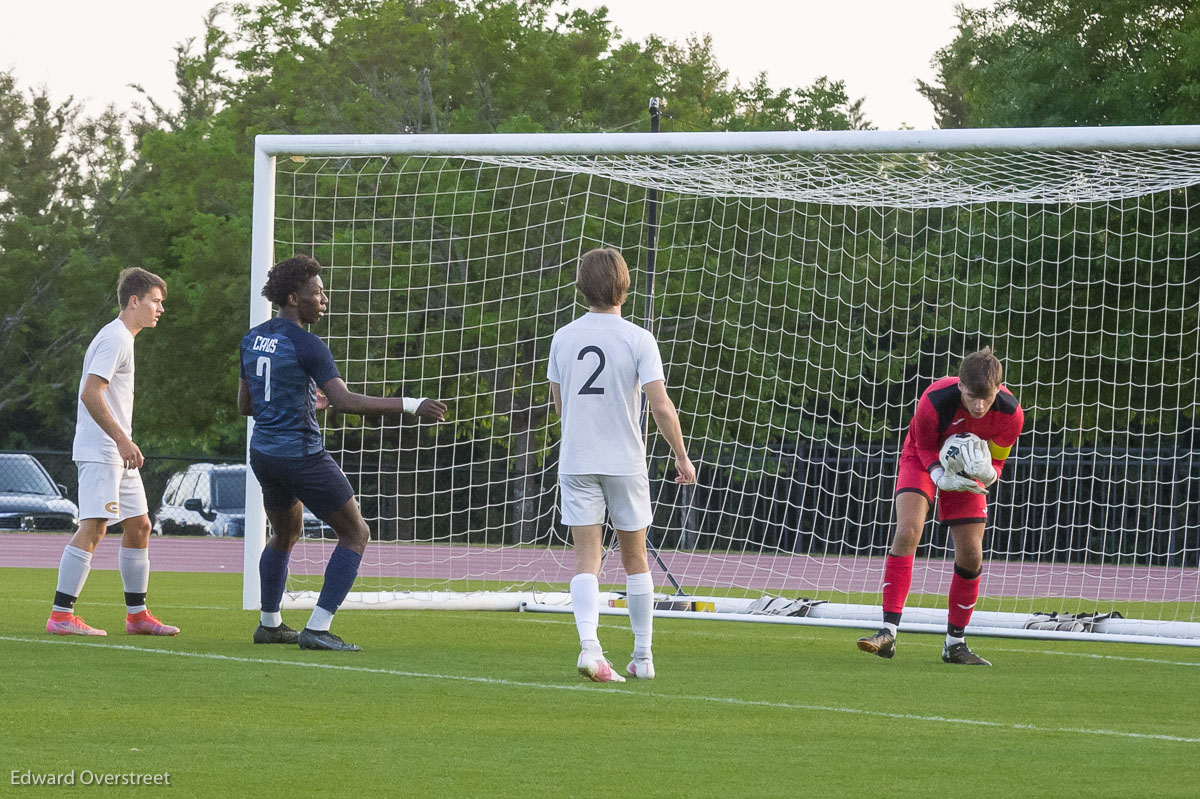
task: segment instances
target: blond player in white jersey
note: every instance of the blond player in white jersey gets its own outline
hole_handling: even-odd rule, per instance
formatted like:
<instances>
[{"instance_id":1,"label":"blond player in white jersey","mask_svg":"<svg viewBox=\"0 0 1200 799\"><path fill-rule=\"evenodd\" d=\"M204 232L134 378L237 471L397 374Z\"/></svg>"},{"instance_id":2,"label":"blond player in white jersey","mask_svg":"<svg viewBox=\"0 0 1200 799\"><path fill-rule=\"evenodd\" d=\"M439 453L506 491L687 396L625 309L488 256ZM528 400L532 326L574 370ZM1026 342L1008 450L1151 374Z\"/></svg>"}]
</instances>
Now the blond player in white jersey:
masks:
<instances>
[{"instance_id":1,"label":"blond player in white jersey","mask_svg":"<svg viewBox=\"0 0 1200 799\"><path fill-rule=\"evenodd\" d=\"M596 682L625 682L605 657L597 635L600 601L598 579L602 556L602 534L606 513L617 533L623 566L627 575L627 601L635 648L625 673L642 680L655 678L652 650L653 583L647 559L646 532L652 518L645 448L640 425L641 396L644 392L658 428L673 450L678 484L694 484L697 472L688 458L676 410L665 389L662 361L653 334L619 316L630 285L629 269L617 249L603 248L589 251L580 258L576 285L591 307L588 313L558 330L552 341L548 373L555 408L563 421L558 468L562 522L571 528L575 555L575 575L569 587L582 651L576 665L581 676Z\"/></svg>"},{"instance_id":2,"label":"blond player in white jersey","mask_svg":"<svg viewBox=\"0 0 1200 799\"><path fill-rule=\"evenodd\" d=\"M118 280L119 315L96 335L86 353L79 387L73 457L79 471L80 527L62 553L52 613L45 626L48 633L60 635L106 635L106 631L91 627L73 611L88 575L93 552L106 533L108 523L121 523L123 531L119 562L127 607L126 630L129 634L177 635L179 628L159 622L145 607L149 573L148 544L151 528L146 497L139 470L145 459L132 438L132 414L134 394L134 337L144 328L155 327L164 310L167 287L164 279L138 267L122 271Z\"/></svg>"}]
</instances>

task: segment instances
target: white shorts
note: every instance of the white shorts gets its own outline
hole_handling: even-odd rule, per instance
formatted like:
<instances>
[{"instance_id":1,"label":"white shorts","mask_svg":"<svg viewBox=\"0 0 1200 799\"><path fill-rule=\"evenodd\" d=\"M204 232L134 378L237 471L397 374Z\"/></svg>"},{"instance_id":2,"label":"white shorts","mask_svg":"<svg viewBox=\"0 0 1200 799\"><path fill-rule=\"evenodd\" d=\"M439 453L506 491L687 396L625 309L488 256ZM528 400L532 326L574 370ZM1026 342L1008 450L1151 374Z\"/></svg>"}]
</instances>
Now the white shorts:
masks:
<instances>
[{"instance_id":1,"label":"white shorts","mask_svg":"<svg viewBox=\"0 0 1200 799\"><path fill-rule=\"evenodd\" d=\"M615 529L626 532L640 530L649 526L653 517L649 492L649 480L645 474L625 475L565 475L559 474L561 521L568 526L580 526L604 524L606 508Z\"/></svg>"},{"instance_id":2,"label":"white shorts","mask_svg":"<svg viewBox=\"0 0 1200 799\"><path fill-rule=\"evenodd\" d=\"M79 519L103 519L114 523L135 517L148 514L148 504L139 469L126 469L120 465L100 462L76 462L79 479Z\"/></svg>"}]
</instances>

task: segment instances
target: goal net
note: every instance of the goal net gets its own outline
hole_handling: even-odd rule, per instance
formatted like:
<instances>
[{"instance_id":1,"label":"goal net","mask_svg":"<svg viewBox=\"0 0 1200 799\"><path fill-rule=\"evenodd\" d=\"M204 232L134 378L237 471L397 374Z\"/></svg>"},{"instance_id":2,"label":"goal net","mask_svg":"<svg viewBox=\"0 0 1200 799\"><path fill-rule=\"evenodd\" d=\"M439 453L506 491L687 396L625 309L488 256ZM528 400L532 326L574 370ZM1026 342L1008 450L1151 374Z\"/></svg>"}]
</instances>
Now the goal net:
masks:
<instances>
[{"instance_id":1,"label":"goal net","mask_svg":"<svg viewBox=\"0 0 1200 799\"><path fill-rule=\"evenodd\" d=\"M920 393L935 379L955 373L964 354L990 344L1005 364L1005 382L1026 409L1026 428L991 495L981 595L971 629L1006 634L1093 634L1200 643L1200 461L1197 370L1200 344L1200 127L899 132L320 137L258 137L251 325L271 314L259 291L270 263L300 252L320 260L331 310L317 326L352 391L440 399L450 407L449 421L435 425L323 413L326 446L350 478L372 533L352 605L554 608L573 572L569 539L557 513L557 426L545 373L553 331L586 310L574 288L576 259L593 246L616 246L631 266L633 285L624 316L654 331L700 481L692 488L672 483L670 449L650 424L648 450L654 507L651 568L665 607L774 620L773 606L818 624L877 625L899 449ZM918 552L905 627L942 630L954 554L948 531L930 521ZM301 541L292 556L288 601L312 604L333 539ZM260 494L250 474L244 604L257 608L257 561L265 533ZM625 580L615 554L600 573L615 607Z\"/></svg>"}]
</instances>

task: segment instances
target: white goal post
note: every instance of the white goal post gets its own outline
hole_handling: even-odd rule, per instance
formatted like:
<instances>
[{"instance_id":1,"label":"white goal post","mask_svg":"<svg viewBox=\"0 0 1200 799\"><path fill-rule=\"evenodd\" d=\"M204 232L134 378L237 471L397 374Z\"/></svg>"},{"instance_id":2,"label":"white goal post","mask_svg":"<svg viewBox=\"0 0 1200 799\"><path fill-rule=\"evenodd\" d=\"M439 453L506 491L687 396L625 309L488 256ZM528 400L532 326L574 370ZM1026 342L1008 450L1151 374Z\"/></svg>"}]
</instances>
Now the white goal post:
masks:
<instances>
[{"instance_id":1,"label":"white goal post","mask_svg":"<svg viewBox=\"0 0 1200 799\"><path fill-rule=\"evenodd\" d=\"M441 426L322 414L327 447L352 480L373 536L347 607L517 608L563 612L572 556L556 507L557 428L545 378L553 331L583 310L573 286L575 259L596 245L621 248L634 276L625 318L653 328L700 478L696 487L677 487L669 478L669 449L652 429L648 440L655 518L649 537L662 614L875 627L899 447L920 392L980 345L994 346L1026 414L1026 428L990 498L983 581L971 632L1200 644L1200 126L742 133L259 136L256 140L249 325L267 320L273 311L260 292L271 264L298 252L318 258L331 301L328 316L313 328L329 345L352 391L434 397L451 407ZM954 555L946 531L930 522L918 553L904 629L942 630ZM293 552L285 607L312 606L333 540L305 539ZM259 488L248 468L243 607L258 608L258 561L267 533ZM623 584L617 556L605 560L601 586ZM622 596L613 590L609 612L622 613Z\"/></svg>"}]
</instances>

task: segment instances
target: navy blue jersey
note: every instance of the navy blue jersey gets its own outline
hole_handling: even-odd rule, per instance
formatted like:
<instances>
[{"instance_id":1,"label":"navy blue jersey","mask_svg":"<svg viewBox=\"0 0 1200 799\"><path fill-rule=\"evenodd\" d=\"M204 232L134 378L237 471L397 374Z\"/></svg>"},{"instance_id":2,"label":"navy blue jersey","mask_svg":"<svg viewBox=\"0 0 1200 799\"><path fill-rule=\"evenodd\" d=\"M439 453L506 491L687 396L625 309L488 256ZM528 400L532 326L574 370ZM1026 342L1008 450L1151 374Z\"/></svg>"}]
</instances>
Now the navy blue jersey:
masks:
<instances>
[{"instance_id":1,"label":"navy blue jersey","mask_svg":"<svg viewBox=\"0 0 1200 799\"><path fill-rule=\"evenodd\" d=\"M329 349L319 337L306 331L292 320L275 318L250 330L241 342L241 375L248 383L253 403L254 428L250 448L275 457L298 458L318 453L324 449L322 435L316 420L316 389L340 375Z\"/></svg>"}]
</instances>

